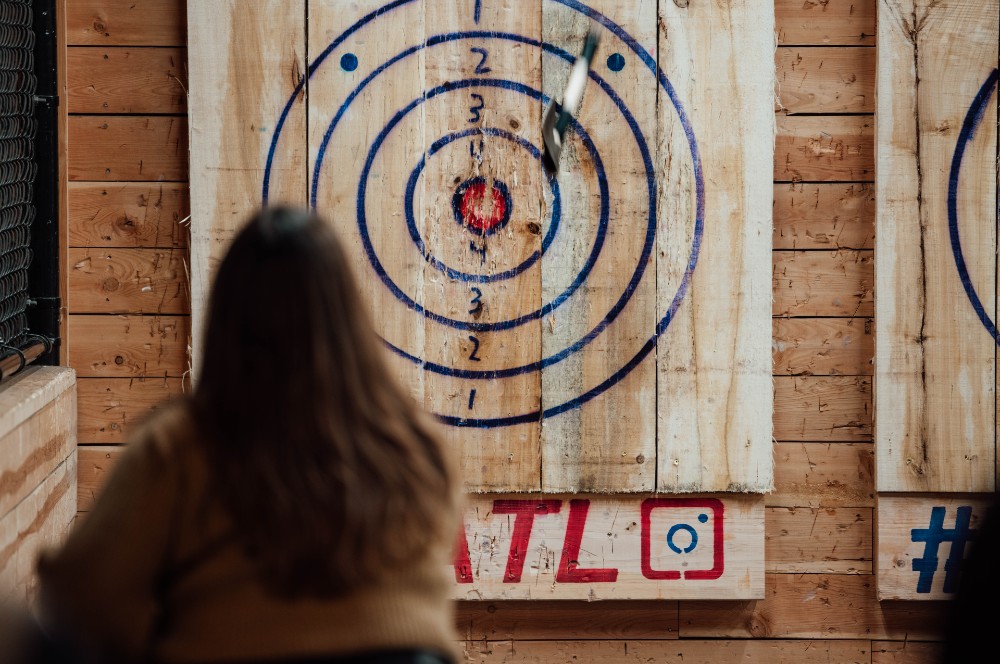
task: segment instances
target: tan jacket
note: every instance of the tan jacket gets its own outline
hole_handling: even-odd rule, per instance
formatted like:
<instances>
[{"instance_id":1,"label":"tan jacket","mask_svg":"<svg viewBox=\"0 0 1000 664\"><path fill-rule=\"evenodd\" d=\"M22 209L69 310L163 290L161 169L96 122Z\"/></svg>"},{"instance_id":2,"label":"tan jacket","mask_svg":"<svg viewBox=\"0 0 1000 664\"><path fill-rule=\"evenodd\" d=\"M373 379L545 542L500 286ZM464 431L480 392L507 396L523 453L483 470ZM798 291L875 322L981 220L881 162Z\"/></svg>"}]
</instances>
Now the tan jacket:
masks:
<instances>
[{"instance_id":1,"label":"tan jacket","mask_svg":"<svg viewBox=\"0 0 1000 664\"><path fill-rule=\"evenodd\" d=\"M118 661L196 662L345 654L372 650L416 647L437 650L458 659L453 603L449 600L451 541L442 542L404 569L393 570L381 584L330 600L284 601L269 596L256 577L254 569L236 541L229 519L207 493L211 477L189 418L181 407L173 406L154 416L131 441L89 514L79 521L61 548L43 553L38 561L42 606L55 625L72 625L88 645Z\"/></svg>"}]
</instances>

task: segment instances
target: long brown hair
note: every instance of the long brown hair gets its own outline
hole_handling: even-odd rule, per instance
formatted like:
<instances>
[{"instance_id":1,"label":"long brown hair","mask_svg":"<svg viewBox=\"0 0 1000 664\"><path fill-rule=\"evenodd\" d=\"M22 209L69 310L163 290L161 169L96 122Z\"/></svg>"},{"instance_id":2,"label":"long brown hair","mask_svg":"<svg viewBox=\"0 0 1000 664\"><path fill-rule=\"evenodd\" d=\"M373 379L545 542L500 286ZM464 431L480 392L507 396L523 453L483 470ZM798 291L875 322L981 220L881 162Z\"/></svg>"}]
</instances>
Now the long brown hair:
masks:
<instances>
[{"instance_id":1,"label":"long brown hair","mask_svg":"<svg viewBox=\"0 0 1000 664\"><path fill-rule=\"evenodd\" d=\"M454 468L436 432L437 424L414 404L388 371L342 247L329 223L306 209L278 206L259 210L235 238L217 272L212 289L200 371L192 400L221 500L268 587L282 596L334 596L379 578L381 572L404 562L432 543L455 538L441 529L457 526L451 520L456 498Z\"/></svg>"}]
</instances>

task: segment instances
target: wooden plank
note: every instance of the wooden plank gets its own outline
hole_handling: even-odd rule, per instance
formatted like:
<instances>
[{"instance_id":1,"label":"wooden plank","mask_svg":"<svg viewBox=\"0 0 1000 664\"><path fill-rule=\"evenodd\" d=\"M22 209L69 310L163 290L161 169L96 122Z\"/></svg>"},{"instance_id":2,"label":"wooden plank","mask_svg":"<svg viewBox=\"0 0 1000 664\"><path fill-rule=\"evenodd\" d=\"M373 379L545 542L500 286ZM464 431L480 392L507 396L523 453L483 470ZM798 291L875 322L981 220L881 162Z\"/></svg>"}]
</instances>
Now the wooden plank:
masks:
<instances>
[{"instance_id":1,"label":"wooden plank","mask_svg":"<svg viewBox=\"0 0 1000 664\"><path fill-rule=\"evenodd\" d=\"M69 299L67 303L70 313L121 313L184 314L189 312L189 293L185 251L172 249L133 249L71 248L69 252Z\"/></svg>"},{"instance_id":2,"label":"wooden plank","mask_svg":"<svg viewBox=\"0 0 1000 664\"><path fill-rule=\"evenodd\" d=\"M872 430L871 377L836 377L780 376L774 379L775 406L774 435L777 441L828 442L840 441L849 442L866 442L871 440Z\"/></svg>"},{"instance_id":3,"label":"wooden plank","mask_svg":"<svg viewBox=\"0 0 1000 664\"><path fill-rule=\"evenodd\" d=\"M686 297L656 354L658 419L657 489L661 491L769 491L773 485L771 430L772 394L770 387L771 360L766 348L770 335L767 304L771 296L763 273L772 235L770 188L767 167L773 160L773 51L774 17L770 7L751 2L713 3L663 3L659 3L661 25L657 58L687 108L705 179L699 186L686 159L668 159L657 179L661 181L660 218L685 220L677 230L658 235L657 290L660 313L670 309L674 295L686 276L694 232L689 220L695 218L702 184L706 214L695 271ZM675 112L671 96L661 89L658 98L661 152L672 155L691 155L690 135ZM711 35L711 48L704 47Z\"/></svg>"},{"instance_id":4,"label":"wooden plank","mask_svg":"<svg viewBox=\"0 0 1000 664\"><path fill-rule=\"evenodd\" d=\"M874 577L868 575L823 574L766 574L766 598L756 602L713 601L684 601L680 603L680 640L704 638L727 638L752 639L741 643L754 643L758 639L841 639L938 640L942 638L947 607L946 603L880 602L876 593Z\"/></svg>"},{"instance_id":5,"label":"wooden plank","mask_svg":"<svg viewBox=\"0 0 1000 664\"><path fill-rule=\"evenodd\" d=\"M13 601L17 605L25 604L33 606L37 585L34 568L38 553L44 547L57 545L65 536L75 517L76 493L76 451L74 447L67 457L46 476L29 495L19 502L13 511L0 519L0 602Z\"/></svg>"},{"instance_id":6,"label":"wooden plank","mask_svg":"<svg viewBox=\"0 0 1000 664\"><path fill-rule=\"evenodd\" d=\"M183 117L163 116L69 116L68 121L68 177L70 181L186 181L188 177L188 136L187 119Z\"/></svg>"},{"instance_id":7,"label":"wooden plank","mask_svg":"<svg viewBox=\"0 0 1000 664\"><path fill-rule=\"evenodd\" d=\"M121 182L111 183L73 182L68 185L69 247L133 247L182 248L188 246L190 206L187 183L158 183L154 184Z\"/></svg>"},{"instance_id":8,"label":"wooden plank","mask_svg":"<svg viewBox=\"0 0 1000 664\"><path fill-rule=\"evenodd\" d=\"M766 539L765 558L767 571L775 573L873 574L873 532L874 528L872 508L838 508L770 507L766 513Z\"/></svg>"},{"instance_id":9,"label":"wooden plank","mask_svg":"<svg viewBox=\"0 0 1000 664\"><path fill-rule=\"evenodd\" d=\"M874 46L876 37L876 0L774 0L778 43L782 45L819 45Z\"/></svg>"},{"instance_id":10,"label":"wooden plank","mask_svg":"<svg viewBox=\"0 0 1000 664\"><path fill-rule=\"evenodd\" d=\"M486 496L481 494L468 497L465 512L464 537L460 536L455 559L456 584L453 589L455 599L677 599L697 597L736 598L760 598L763 592L763 564L764 496L731 494L671 496L640 494L617 496L592 494L528 496L523 494Z\"/></svg>"},{"instance_id":11,"label":"wooden plank","mask_svg":"<svg viewBox=\"0 0 1000 664\"><path fill-rule=\"evenodd\" d=\"M762 640L756 641L714 640L655 641L629 640L575 641L529 641L469 642L465 644L465 662L483 664L519 663L528 664L575 664L582 661L610 664L632 664L636 662L682 662L686 664L743 664L747 662L767 662L771 664L826 664L833 661L842 664L870 664L869 642L865 640L827 640L819 642L812 640Z\"/></svg>"},{"instance_id":12,"label":"wooden plank","mask_svg":"<svg viewBox=\"0 0 1000 664\"><path fill-rule=\"evenodd\" d=\"M871 317L874 313L874 287L875 283L873 250L841 250L830 252L802 251L776 251L773 255L773 315L778 316L828 316Z\"/></svg>"},{"instance_id":13,"label":"wooden plank","mask_svg":"<svg viewBox=\"0 0 1000 664\"><path fill-rule=\"evenodd\" d=\"M190 339L190 317L184 316L71 315L66 333L69 347L67 353L69 366L75 369L79 377L110 377L157 376L182 377L188 370L188 347Z\"/></svg>"},{"instance_id":14,"label":"wooden plank","mask_svg":"<svg viewBox=\"0 0 1000 664\"><path fill-rule=\"evenodd\" d=\"M872 653L871 664L939 664L943 655L943 646L939 643L918 642L910 641L872 641L871 647Z\"/></svg>"},{"instance_id":15,"label":"wooden plank","mask_svg":"<svg viewBox=\"0 0 1000 664\"><path fill-rule=\"evenodd\" d=\"M678 612L678 602L666 600L609 600L598 602L563 600L534 600L493 602L461 601L456 602L456 625L462 638L467 641L483 643L500 640L556 640L652 639L673 641L676 645Z\"/></svg>"},{"instance_id":16,"label":"wooden plank","mask_svg":"<svg viewBox=\"0 0 1000 664\"><path fill-rule=\"evenodd\" d=\"M222 0L187 3L191 136L190 166L196 176L191 183L191 288L194 365L197 369L208 294L213 273L231 238L262 201L265 172L272 137L283 116L282 134L288 143L277 150L271 164L269 202L306 204L306 169L305 112L303 103L293 104L286 116L282 115L284 107L297 93L306 67L305 0Z\"/></svg>"},{"instance_id":17,"label":"wooden plank","mask_svg":"<svg viewBox=\"0 0 1000 664\"><path fill-rule=\"evenodd\" d=\"M877 549L878 595L881 600L939 600L953 598L961 573L961 561L967 555L970 545L990 503L990 495L974 494L965 495L941 494L920 496L908 495L879 495L877 503Z\"/></svg>"},{"instance_id":18,"label":"wooden plank","mask_svg":"<svg viewBox=\"0 0 1000 664\"><path fill-rule=\"evenodd\" d=\"M70 369L51 367L30 367L9 380L0 391L0 409L9 408L0 431L0 519L7 515L70 455L76 444L75 431L76 405L75 381Z\"/></svg>"},{"instance_id":19,"label":"wooden plank","mask_svg":"<svg viewBox=\"0 0 1000 664\"><path fill-rule=\"evenodd\" d=\"M787 116L780 113L777 117L777 132L775 140L774 182L826 182L837 181L870 182L875 178L874 137L874 119L870 116Z\"/></svg>"},{"instance_id":20,"label":"wooden plank","mask_svg":"<svg viewBox=\"0 0 1000 664\"><path fill-rule=\"evenodd\" d=\"M874 478L874 452L872 443L804 443L776 442L775 447L775 491L766 497L767 507L834 507L873 508L875 503Z\"/></svg>"},{"instance_id":21,"label":"wooden plank","mask_svg":"<svg viewBox=\"0 0 1000 664\"><path fill-rule=\"evenodd\" d=\"M553 244L541 263L542 302L551 302L561 294L586 261L601 224L601 187L608 187L609 228L593 270L575 295L549 317L542 334L542 357L552 357L586 337L621 298L645 246L650 217L656 215L655 198L650 198L646 170L639 144L623 122L622 112L596 83L590 83L578 118L601 157L598 165L581 139L569 140L561 158L559 182L563 220L578 220L566 227L572 235ZM544 491L655 491L657 412L656 363L650 359L637 364L617 385L578 408L546 420L542 432L542 482ZM566 360L547 367L541 373L542 405L547 411L599 386L632 360L657 326L657 255L654 251L625 308L609 328ZM595 72L609 83L633 116L636 131L647 138L650 161L657 164L657 109L654 98L657 82L652 72L621 38L604 30ZM601 0L587 5L605 16L612 16L636 42L653 47L657 41L657 3L637 4L628 0ZM541 2L542 38L576 56L592 21L553 2ZM541 90L564 90L571 67L565 59L542 58ZM618 72L608 67L607 58L617 53L624 64ZM604 168L606 178L595 177L598 168Z\"/></svg>"},{"instance_id":22,"label":"wooden plank","mask_svg":"<svg viewBox=\"0 0 1000 664\"><path fill-rule=\"evenodd\" d=\"M124 449L124 445L89 445L78 448L78 483L77 506L78 512L86 512L90 510L96 498Z\"/></svg>"},{"instance_id":23,"label":"wooden plank","mask_svg":"<svg viewBox=\"0 0 1000 664\"><path fill-rule=\"evenodd\" d=\"M777 108L787 114L810 113L827 114L850 113L873 113L875 109L875 49L864 47L793 47L779 47L776 51L776 63L779 97Z\"/></svg>"},{"instance_id":24,"label":"wooden plank","mask_svg":"<svg viewBox=\"0 0 1000 664\"><path fill-rule=\"evenodd\" d=\"M774 373L780 375L871 375L873 371L872 362L874 351L873 318L773 318L773 347Z\"/></svg>"},{"instance_id":25,"label":"wooden plank","mask_svg":"<svg viewBox=\"0 0 1000 664\"><path fill-rule=\"evenodd\" d=\"M116 47L111 48L69 47L67 55L67 113L111 114L173 114L186 112L187 106L186 72L187 54L184 48L138 48Z\"/></svg>"},{"instance_id":26,"label":"wooden plank","mask_svg":"<svg viewBox=\"0 0 1000 664\"><path fill-rule=\"evenodd\" d=\"M982 492L995 490L997 470L996 436L997 206L997 106L996 75L1000 29L1000 1L921 3L887 0L879 4L879 100L877 224L877 292L876 379L879 420L877 445L879 491Z\"/></svg>"},{"instance_id":27,"label":"wooden plank","mask_svg":"<svg viewBox=\"0 0 1000 664\"><path fill-rule=\"evenodd\" d=\"M773 249L870 249L874 248L875 186L866 184L793 184L774 184L774 224Z\"/></svg>"},{"instance_id":28,"label":"wooden plank","mask_svg":"<svg viewBox=\"0 0 1000 664\"><path fill-rule=\"evenodd\" d=\"M184 46L186 38L185 2L181 0L70 0L65 3L65 25L68 45L132 46Z\"/></svg>"},{"instance_id":29,"label":"wooden plank","mask_svg":"<svg viewBox=\"0 0 1000 664\"><path fill-rule=\"evenodd\" d=\"M112 378L80 378L77 383L78 393L78 440L80 445L118 443L125 442L129 427L142 420L151 410L183 392L183 381L178 378L138 378L134 379Z\"/></svg>"}]
</instances>

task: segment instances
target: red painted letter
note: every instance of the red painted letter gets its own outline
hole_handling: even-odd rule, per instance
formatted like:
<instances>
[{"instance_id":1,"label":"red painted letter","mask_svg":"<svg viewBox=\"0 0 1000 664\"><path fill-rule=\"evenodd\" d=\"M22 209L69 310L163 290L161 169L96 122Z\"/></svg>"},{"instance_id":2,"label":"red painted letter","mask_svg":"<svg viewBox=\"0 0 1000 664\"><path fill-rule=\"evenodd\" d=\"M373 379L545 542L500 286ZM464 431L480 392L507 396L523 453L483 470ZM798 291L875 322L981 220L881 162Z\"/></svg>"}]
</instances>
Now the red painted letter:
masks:
<instances>
[{"instance_id":1,"label":"red painted letter","mask_svg":"<svg viewBox=\"0 0 1000 664\"><path fill-rule=\"evenodd\" d=\"M585 499L572 499L570 503L570 510L561 558L556 577L556 582L567 583L582 583L613 582L617 580L618 570L613 568L602 568L580 569L578 559L590 501Z\"/></svg>"},{"instance_id":2,"label":"red painted letter","mask_svg":"<svg viewBox=\"0 0 1000 664\"><path fill-rule=\"evenodd\" d=\"M473 576L464 520L460 524L453 563L455 574L456 582L464 584L473 583Z\"/></svg>"},{"instance_id":3,"label":"red painted letter","mask_svg":"<svg viewBox=\"0 0 1000 664\"><path fill-rule=\"evenodd\" d=\"M558 513L561 507L561 500L495 500L491 511L495 514L515 514L510 552L504 577L504 583L517 583L521 580L525 557L535 516L540 515Z\"/></svg>"}]
</instances>

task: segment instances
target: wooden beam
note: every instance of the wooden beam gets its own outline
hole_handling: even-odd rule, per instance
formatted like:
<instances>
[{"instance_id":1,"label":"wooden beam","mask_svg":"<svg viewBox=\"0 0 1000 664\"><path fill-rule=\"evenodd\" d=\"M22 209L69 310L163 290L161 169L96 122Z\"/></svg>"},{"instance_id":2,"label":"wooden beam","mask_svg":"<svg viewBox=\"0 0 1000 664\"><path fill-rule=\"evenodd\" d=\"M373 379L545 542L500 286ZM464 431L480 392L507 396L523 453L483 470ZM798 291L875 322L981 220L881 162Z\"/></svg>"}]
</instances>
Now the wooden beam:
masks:
<instances>
[{"instance_id":1,"label":"wooden beam","mask_svg":"<svg viewBox=\"0 0 1000 664\"><path fill-rule=\"evenodd\" d=\"M870 317L874 315L874 259L872 250L853 251L842 250L829 252L803 251L788 252L778 251L773 253L773 314L777 316L827 316Z\"/></svg>"},{"instance_id":2,"label":"wooden beam","mask_svg":"<svg viewBox=\"0 0 1000 664\"><path fill-rule=\"evenodd\" d=\"M874 321L870 318L773 318L773 350L774 371L775 375L873 375L872 361L874 350Z\"/></svg>"},{"instance_id":3,"label":"wooden beam","mask_svg":"<svg viewBox=\"0 0 1000 664\"><path fill-rule=\"evenodd\" d=\"M835 183L793 184L774 184L774 225L773 248L778 250L805 249L874 249L875 187L869 184L839 184Z\"/></svg>"},{"instance_id":4,"label":"wooden beam","mask_svg":"<svg viewBox=\"0 0 1000 664\"><path fill-rule=\"evenodd\" d=\"M189 298L187 269L184 251L171 249L131 249L73 248L69 251L69 299L67 303L70 313L88 313L185 314L189 312Z\"/></svg>"},{"instance_id":5,"label":"wooden beam","mask_svg":"<svg viewBox=\"0 0 1000 664\"><path fill-rule=\"evenodd\" d=\"M78 448L78 485L77 508L78 512L86 512L90 510L92 505L109 474L119 459L124 449L124 445L86 445Z\"/></svg>"},{"instance_id":6,"label":"wooden beam","mask_svg":"<svg viewBox=\"0 0 1000 664\"><path fill-rule=\"evenodd\" d=\"M775 442L775 491L767 496L766 503L768 507L859 508L872 508L875 503L874 478L874 452L872 443L814 443Z\"/></svg>"},{"instance_id":7,"label":"wooden beam","mask_svg":"<svg viewBox=\"0 0 1000 664\"><path fill-rule=\"evenodd\" d=\"M839 47L779 47L776 51L777 80L779 93L778 109L788 115L803 113L824 114L855 113L873 113L875 109L875 49L864 47Z\"/></svg>"},{"instance_id":8,"label":"wooden beam","mask_svg":"<svg viewBox=\"0 0 1000 664\"><path fill-rule=\"evenodd\" d=\"M65 21L68 45L104 46L183 46L186 42L187 31L184 0L69 0L66 4L66 14Z\"/></svg>"},{"instance_id":9,"label":"wooden beam","mask_svg":"<svg viewBox=\"0 0 1000 664\"><path fill-rule=\"evenodd\" d=\"M77 114L176 114L186 112L187 104L186 74L187 54L184 48L70 47L67 54L67 112Z\"/></svg>"},{"instance_id":10,"label":"wooden beam","mask_svg":"<svg viewBox=\"0 0 1000 664\"><path fill-rule=\"evenodd\" d=\"M75 182L68 185L69 209L69 247L131 247L184 248L188 247L190 206L187 183L145 183L113 182L103 183Z\"/></svg>"},{"instance_id":11,"label":"wooden beam","mask_svg":"<svg viewBox=\"0 0 1000 664\"><path fill-rule=\"evenodd\" d=\"M875 175L874 140L874 118L870 116L787 116L780 113L777 118L777 133L775 143L774 180L778 182L831 182L836 181L873 182Z\"/></svg>"},{"instance_id":12,"label":"wooden beam","mask_svg":"<svg viewBox=\"0 0 1000 664\"><path fill-rule=\"evenodd\" d=\"M794 573L873 574L873 508L836 508L772 507L767 509L765 561L767 572Z\"/></svg>"},{"instance_id":13,"label":"wooden beam","mask_svg":"<svg viewBox=\"0 0 1000 664\"><path fill-rule=\"evenodd\" d=\"M871 377L836 377L782 376L774 378L775 406L774 436L777 441L828 442L840 441L849 442L866 442L871 440L872 430Z\"/></svg>"},{"instance_id":14,"label":"wooden beam","mask_svg":"<svg viewBox=\"0 0 1000 664\"><path fill-rule=\"evenodd\" d=\"M188 130L186 118L171 116L91 116L69 116L68 121L68 177L70 181L185 181L188 177Z\"/></svg>"},{"instance_id":15,"label":"wooden beam","mask_svg":"<svg viewBox=\"0 0 1000 664\"><path fill-rule=\"evenodd\" d=\"M95 444L121 443L126 441L129 428L146 417L149 412L171 398L183 394L184 388L181 378L79 378L78 383L78 440L81 445Z\"/></svg>"},{"instance_id":16,"label":"wooden beam","mask_svg":"<svg viewBox=\"0 0 1000 664\"><path fill-rule=\"evenodd\" d=\"M947 603L920 603L880 602L877 596L874 577L870 575L844 574L766 574L766 598L757 602L707 601L681 601L680 606L680 639L716 638L748 639L743 644L755 643L759 639L876 639L930 641L941 639L948 610Z\"/></svg>"},{"instance_id":17,"label":"wooden beam","mask_svg":"<svg viewBox=\"0 0 1000 664\"><path fill-rule=\"evenodd\" d=\"M778 44L785 45L874 46L876 42L876 0L774 0Z\"/></svg>"},{"instance_id":18,"label":"wooden beam","mask_svg":"<svg viewBox=\"0 0 1000 664\"><path fill-rule=\"evenodd\" d=\"M871 647L872 653L871 664L937 664L942 661L943 653L943 644L902 640L904 641L872 641Z\"/></svg>"},{"instance_id":19,"label":"wooden beam","mask_svg":"<svg viewBox=\"0 0 1000 664\"><path fill-rule=\"evenodd\" d=\"M188 371L188 349L190 341L190 317L182 316L69 315L66 336L72 342L67 354L70 367L75 369L79 377L123 377L156 376L183 377Z\"/></svg>"}]
</instances>

